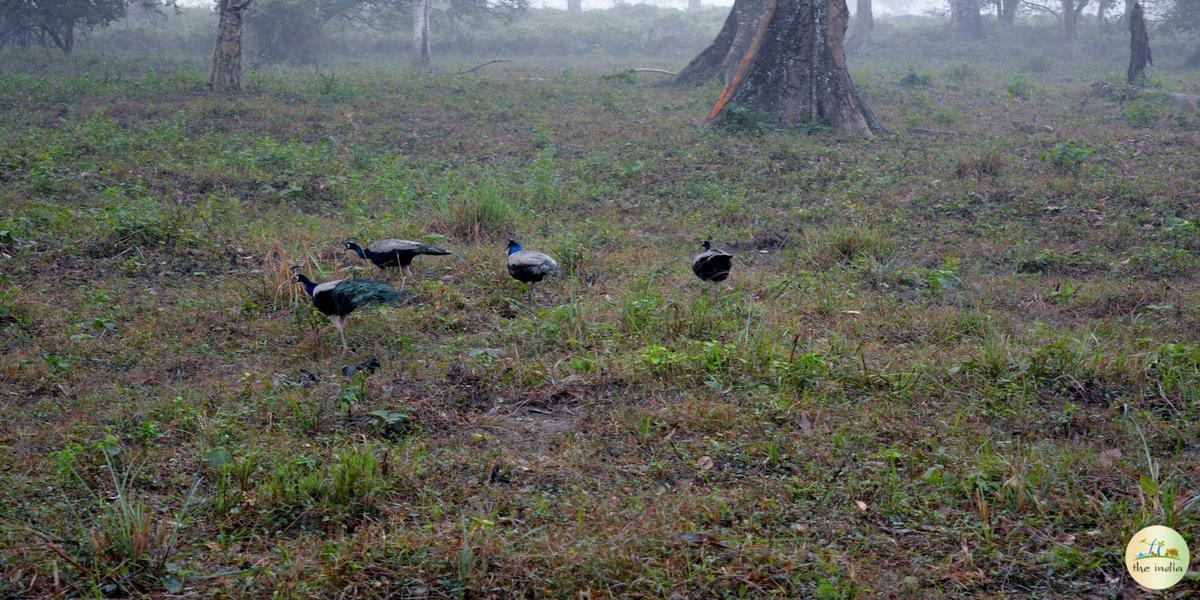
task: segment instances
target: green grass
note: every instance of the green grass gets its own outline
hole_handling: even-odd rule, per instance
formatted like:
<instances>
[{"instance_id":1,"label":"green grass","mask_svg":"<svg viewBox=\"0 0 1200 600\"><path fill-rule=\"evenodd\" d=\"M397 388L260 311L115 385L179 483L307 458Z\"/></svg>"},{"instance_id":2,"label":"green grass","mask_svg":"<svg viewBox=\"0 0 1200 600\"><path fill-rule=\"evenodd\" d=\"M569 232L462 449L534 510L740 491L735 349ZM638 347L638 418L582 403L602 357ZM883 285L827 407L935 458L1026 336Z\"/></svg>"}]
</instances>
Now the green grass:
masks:
<instances>
[{"instance_id":1,"label":"green grass","mask_svg":"<svg viewBox=\"0 0 1200 600\"><path fill-rule=\"evenodd\" d=\"M579 596L1084 596L1135 593L1120 562L1129 534L1158 522L1197 537L1200 304L1194 139L1169 120L1145 120L1092 88L1122 66L1089 64L1086 79L1019 55L1012 63L963 65L964 56L917 60L923 37L897 29L904 57L881 51L852 59L868 101L894 133L869 142L829 131L712 130L702 120L718 91L665 89L582 61L566 71L516 62L473 77L430 76L386 67L251 71L246 92L233 97L204 92L202 65L105 56L0 55L0 394L6 410L0 424L0 590L12 596L190 594L245 596ZM413 305L353 316L346 334L356 354L341 357L336 334L289 281L293 264L318 278L383 275L339 248L346 237L427 239L461 255L417 260ZM527 295L505 272L503 242L512 235L560 259L566 276ZM688 260L708 237L737 256L728 289L718 295L691 275ZM378 357L380 372L344 379L340 369Z\"/></svg>"}]
</instances>

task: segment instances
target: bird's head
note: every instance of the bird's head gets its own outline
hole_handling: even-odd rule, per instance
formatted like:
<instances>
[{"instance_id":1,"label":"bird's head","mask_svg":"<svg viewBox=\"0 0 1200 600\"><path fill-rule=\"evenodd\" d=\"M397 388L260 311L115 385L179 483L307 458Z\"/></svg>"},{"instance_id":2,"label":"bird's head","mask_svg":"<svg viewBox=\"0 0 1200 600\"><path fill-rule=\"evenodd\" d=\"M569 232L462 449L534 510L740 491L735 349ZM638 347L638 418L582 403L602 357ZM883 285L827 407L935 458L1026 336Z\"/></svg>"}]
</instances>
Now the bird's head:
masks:
<instances>
[{"instance_id":1,"label":"bird's head","mask_svg":"<svg viewBox=\"0 0 1200 600\"><path fill-rule=\"evenodd\" d=\"M344 241L342 243L344 250L350 251L353 250L357 250L360 246L355 240L351 238Z\"/></svg>"},{"instance_id":2,"label":"bird's head","mask_svg":"<svg viewBox=\"0 0 1200 600\"><path fill-rule=\"evenodd\" d=\"M711 244L710 240L705 240L702 242L702 246L705 251L707 251L711 249Z\"/></svg>"},{"instance_id":3,"label":"bird's head","mask_svg":"<svg viewBox=\"0 0 1200 600\"><path fill-rule=\"evenodd\" d=\"M507 251L509 255L514 254L512 253L520 252L522 248L520 244L516 241L510 238L507 243Z\"/></svg>"}]
</instances>

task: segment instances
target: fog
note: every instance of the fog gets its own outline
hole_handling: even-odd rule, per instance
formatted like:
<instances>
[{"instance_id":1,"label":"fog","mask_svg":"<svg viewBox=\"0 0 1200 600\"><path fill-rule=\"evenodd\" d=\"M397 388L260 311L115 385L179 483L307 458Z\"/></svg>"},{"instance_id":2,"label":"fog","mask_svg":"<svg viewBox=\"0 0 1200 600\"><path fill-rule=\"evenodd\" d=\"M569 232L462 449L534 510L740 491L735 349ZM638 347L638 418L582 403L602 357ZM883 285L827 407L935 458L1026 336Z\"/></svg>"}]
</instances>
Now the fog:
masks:
<instances>
[{"instance_id":1,"label":"fog","mask_svg":"<svg viewBox=\"0 0 1200 600\"><path fill-rule=\"evenodd\" d=\"M901 15L908 14L924 14L931 10L945 7L945 2L937 0L877 0L874 4L874 13L879 14ZM592 10L609 8L617 4L610 0L583 0L583 6L585 10ZM686 8L687 0L670 1L666 0L659 1L637 2L633 4L645 4L663 7ZM540 8L555 7L565 8L566 0L553 1L547 0L532 0L529 5ZM181 0L179 4L187 6L200 6L213 4L210 0ZM714 1L705 1L704 5L729 6L733 4L732 0L718 0ZM851 12L855 10L854 2L848 2Z\"/></svg>"}]
</instances>

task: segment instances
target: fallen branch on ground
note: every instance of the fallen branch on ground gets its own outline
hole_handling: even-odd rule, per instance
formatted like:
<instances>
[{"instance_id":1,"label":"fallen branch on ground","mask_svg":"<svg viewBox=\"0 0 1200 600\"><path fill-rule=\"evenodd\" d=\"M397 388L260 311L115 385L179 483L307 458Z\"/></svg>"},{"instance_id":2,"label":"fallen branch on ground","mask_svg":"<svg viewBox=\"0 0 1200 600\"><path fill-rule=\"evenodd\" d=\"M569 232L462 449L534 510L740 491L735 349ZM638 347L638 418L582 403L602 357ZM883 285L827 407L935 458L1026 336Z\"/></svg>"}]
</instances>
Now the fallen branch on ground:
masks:
<instances>
[{"instance_id":1,"label":"fallen branch on ground","mask_svg":"<svg viewBox=\"0 0 1200 600\"><path fill-rule=\"evenodd\" d=\"M508 63L513 61L507 59L497 59L488 61L466 70L454 72L446 73L443 75L455 75L468 74L476 71L486 66L498 63Z\"/></svg>"},{"instance_id":2,"label":"fallen branch on ground","mask_svg":"<svg viewBox=\"0 0 1200 600\"><path fill-rule=\"evenodd\" d=\"M665 70L653 68L632 68L628 69L628 73L652 73L665 75L669 76L673 76L677 75L677 73Z\"/></svg>"}]
</instances>

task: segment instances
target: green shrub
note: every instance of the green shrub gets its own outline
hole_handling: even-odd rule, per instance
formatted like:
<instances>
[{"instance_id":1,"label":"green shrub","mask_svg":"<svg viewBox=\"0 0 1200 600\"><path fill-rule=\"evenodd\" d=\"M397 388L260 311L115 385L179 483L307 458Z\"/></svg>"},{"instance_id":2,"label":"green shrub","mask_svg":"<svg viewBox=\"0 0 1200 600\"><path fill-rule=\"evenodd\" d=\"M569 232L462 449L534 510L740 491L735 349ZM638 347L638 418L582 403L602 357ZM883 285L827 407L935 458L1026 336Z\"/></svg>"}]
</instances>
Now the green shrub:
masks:
<instances>
[{"instance_id":1,"label":"green shrub","mask_svg":"<svg viewBox=\"0 0 1200 600\"><path fill-rule=\"evenodd\" d=\"M1096 155L1096 149L1075 142L1069 141L1057 143L1052 149L1039 154L1039 162L1050 165L1058 170L1078 174L1087 162Z\"/></svg>"},{"instance_id":2,"label":"green shrub","mask_svg":"<svg viewBox=\"0 0 1200 600\"><path fill-rule=\"evenodd\" d=\"M946 77L958 82L964 82L977 79L979 74L977 68L972 64L968 62L961 62L951 65L945 72Z\"/></svg>"},{"instance_id":3,"label":"green shrub","mask_svg":"<svg viewBox=\"0 0 1200 600\"><path fill-rule=\"evenodd\" d=\"M1016 73L1006 86L1006 90L1011 97L1021 99L1031 99L1034 95L1036 90L1028 76L1022 73Z\"/></svg>"},{"instance_id":4,"label":"green shrub","mask_svg":"<svg viewBox=\"0 0 1200 600\"><path fill-rule=\"evenodd\" d=\"M1122 116L1131 127L1139 128L1152 127L1165 119L1171 113L1171 104L1169 98L1161 94L1141 94L1124 104L1122 111Z\"/></svg>"},{"instance_id":5,"label":"green shrub","mask_svg":"<svg viewBox=\"0 0 1200 600\"><path fill-rule=\"evenodd\" d=\"M927 71L918 72L914 67L910 65L906 73L900 78L899 83L904 86L911 87L922 87L932 85L933 79L932 74Z\"/></svg>"}]
</instances>

